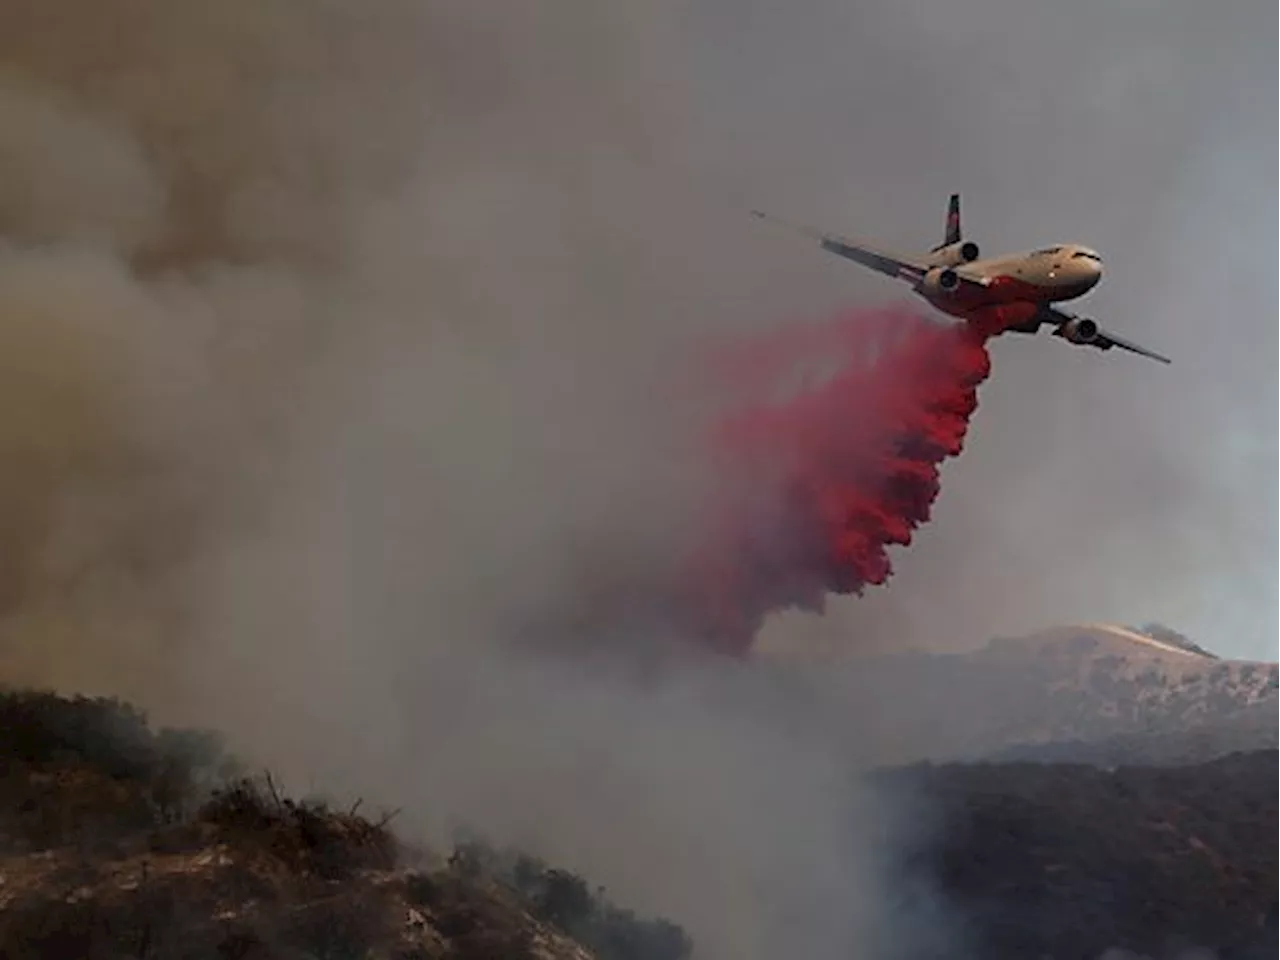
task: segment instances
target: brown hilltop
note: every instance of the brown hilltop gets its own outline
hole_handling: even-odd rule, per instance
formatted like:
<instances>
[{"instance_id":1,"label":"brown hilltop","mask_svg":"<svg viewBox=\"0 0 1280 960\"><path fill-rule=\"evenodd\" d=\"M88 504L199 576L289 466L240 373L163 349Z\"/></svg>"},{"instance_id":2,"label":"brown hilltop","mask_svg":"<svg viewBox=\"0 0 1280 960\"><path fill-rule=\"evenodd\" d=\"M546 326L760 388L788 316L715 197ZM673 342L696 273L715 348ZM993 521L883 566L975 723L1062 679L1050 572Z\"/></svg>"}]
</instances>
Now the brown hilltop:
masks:
<instances>
[{"instance_id":1,"label":"brown hilltop","mask_svg":"<svg viewBox=\"0 0 1280 960\"><path fill-rule=\"evenodd\" d=\"M498 855L474 843L445 856L401 845L390 832L389 820L281 796L269 778L239 778L210 735L166 731L153 735L141 714L115 701L0 692L0 956L7 960L59 958L292 958L373 955L400 960L633 960L684 960L691 946L678 926L640 919L596 896L582 879L527 857Z\"/></svg>"}]
</instances>

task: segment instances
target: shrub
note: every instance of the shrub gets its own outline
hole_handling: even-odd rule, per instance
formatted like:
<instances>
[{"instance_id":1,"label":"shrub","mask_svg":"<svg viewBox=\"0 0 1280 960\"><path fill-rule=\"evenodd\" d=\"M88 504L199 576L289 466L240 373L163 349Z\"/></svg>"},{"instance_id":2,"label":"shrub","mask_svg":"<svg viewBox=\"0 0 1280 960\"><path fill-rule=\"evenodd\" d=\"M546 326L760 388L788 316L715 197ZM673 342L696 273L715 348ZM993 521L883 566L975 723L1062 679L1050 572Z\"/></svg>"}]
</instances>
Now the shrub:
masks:
<instances>
[{"instance_id":1,"label":"shrub","mask_svg":"<svg viewBox=\"0 0 1280 960\"><path fill-rule=\"evenodd\" d=\"M374 823L352 813L337 813L318 801L296 801L278 796L269 778L264 782L243 778L215 791L198 813L199 819L216 827L225 837L262 848L294 867L313 872L324 879L344 879L358 868L389 868L395 860L395 843L384 822Z\"/></svg>"}]
</instances>

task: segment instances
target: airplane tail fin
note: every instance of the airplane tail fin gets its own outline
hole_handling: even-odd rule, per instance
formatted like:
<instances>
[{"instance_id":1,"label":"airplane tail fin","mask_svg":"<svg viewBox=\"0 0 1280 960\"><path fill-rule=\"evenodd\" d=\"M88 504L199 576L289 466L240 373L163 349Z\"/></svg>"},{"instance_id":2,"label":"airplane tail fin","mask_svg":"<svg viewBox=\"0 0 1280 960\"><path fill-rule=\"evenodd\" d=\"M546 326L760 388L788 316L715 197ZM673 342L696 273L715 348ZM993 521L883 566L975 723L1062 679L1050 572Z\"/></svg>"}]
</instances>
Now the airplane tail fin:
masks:
<instances>
[{"instance_id":1,"label":"airplane tail fin","mask_svg":"<svg viewBox=\"0 0 1280 960\"><path fill-rule=\"evenodd\" d=\"M960 210L960 194L952 194L949 199L944 238L942 243L932 248L931 253L935 253L960 242L962 237Z\"/></svg>"}]
</instances>

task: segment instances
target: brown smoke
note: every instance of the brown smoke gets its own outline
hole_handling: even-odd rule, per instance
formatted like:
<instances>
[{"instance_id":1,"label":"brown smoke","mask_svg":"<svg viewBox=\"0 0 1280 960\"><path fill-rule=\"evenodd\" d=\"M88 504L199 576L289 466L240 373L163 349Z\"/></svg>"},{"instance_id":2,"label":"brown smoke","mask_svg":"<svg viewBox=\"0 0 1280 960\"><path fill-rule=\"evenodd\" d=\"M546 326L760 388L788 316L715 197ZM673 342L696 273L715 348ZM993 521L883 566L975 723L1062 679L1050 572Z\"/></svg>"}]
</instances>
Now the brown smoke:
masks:
<instances>
[{"instance_id":1,"label":"brown smoke","mask_svg":"<svg viewBox=\"0 0 1280 960\"><path fill-rule=\"evenodd\" d=\"M589 3L495 13L452 2L367 4L56 2L13 7L0 39L0 457L0 643L5 681L122 695L169 719L213 723L250 734L277 728L279 750L325 739L302 708L294 730L274 725L291 704L337 703L358 711L375 692L352 684L349 661L375 644L400 678L451 644L480 643L538 615L574 606L600 557L625 581L676 536L685 480L669 412L651 401L671 349L690 327L655 278L688 280L688 257L657 228L684 199L662 187L671 61L660 14L603 13ZM335 709L323 721L344 728L351 715Z\"/></svg>"},{"instance_id":2,"label":"brown smoke","mask_svg":"<svg viewBox=\"0 0 1280 960\"><path fill-rule=\"evenodd\" d=\"M777 734L733 678L692 677L655 693L512 657L507 643L523 624L572 612L592 590L646 576L685 534L687 452L671 440L697 407L671 392L669 368L692 332L715 321L710 294L733 266L694 226L672 238L689 193L670 188L682 148L668 93L678 62L660 10L608 9L587 0L489 9L463 2L39 2L7 15L1 35L0 123L0 344L0 449L6 461L0 527L6 537L0 617L3 679L126 696L164 722L211 724L293 786L328 788L407 808L401 829L443 832L460 820L585 872L637 909L667 913L686 923L708 956L774 957L787 945L817 957L878 923L870 897L850 908L848 890L870 880L845 854L849 798L833 785L824 759ZM819 915L796 934L795 911Z\"/></svg>"},{"instance_id":3,"label":"brown smoke","mask_svg":"<svg viewBox=\"0 0 1280 960\"><path fill-rule=\"evenodd\" d=\"M6 465L0 487L0 631L6 655L5 679L87 686L151 699L163 685L164 651L183 628L183 570L238 476L288 383L323 325L324 312L304 305L321 286L315 265L336 252L333 222L351 178L322 176L344 160L315 121L321 100L286 95L289 76L307 76L306 59L324 48L303 34L291 43L301 60L282 58L271 6L160 4L58 2L10 6L0 38L0 275L0 457Z\"/></svg>"}]
</instances>

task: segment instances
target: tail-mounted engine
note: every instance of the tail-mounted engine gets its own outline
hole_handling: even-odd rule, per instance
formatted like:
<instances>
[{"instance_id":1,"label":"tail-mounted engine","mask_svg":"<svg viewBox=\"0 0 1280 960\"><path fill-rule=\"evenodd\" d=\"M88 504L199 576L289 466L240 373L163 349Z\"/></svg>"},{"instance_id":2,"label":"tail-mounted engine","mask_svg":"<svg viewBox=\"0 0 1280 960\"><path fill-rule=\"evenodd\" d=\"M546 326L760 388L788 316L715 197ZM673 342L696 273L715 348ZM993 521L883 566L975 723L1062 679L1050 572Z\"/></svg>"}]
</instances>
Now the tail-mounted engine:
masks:
<instances>
[{"instance_id":1,"label":"tail-mounted engine","mask_svg":"<svg viewBox=\"0 0 1280 960\"><path fill-rule=\"evenodd\" d=\"M960 285L960 279L956 271L947 267L935 267L926 273L921 282L922 292L929 296L946 296L953 295L958 289Z\"/></svg>"},{"instance_id":2,"label":"tail-mounted engine","mask_svg":"<svg viewBox=\"0 0 1280 960\"><path fill-rule=\"evenodd\" d=\"M930 256L930 262L940 266L956 266L976 260L980 254L979 246L974 241L965 241L937 248Z\"/></svg>"},{"instance_id":3,"label":"tail-mounted engine","mask_svg":"<svg viewBox=\"0 0 1280 960\"><path fill-rule=\"evenodd\" d=\"M1099 331L1097 323L1090 319L1081 317L1069 320L1061 325L1057 332L1065 339L1072 343L1084 345L1092 343L1098 338Z\"/></svg>"}]
</instances>

